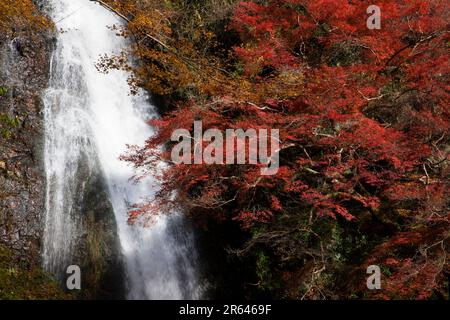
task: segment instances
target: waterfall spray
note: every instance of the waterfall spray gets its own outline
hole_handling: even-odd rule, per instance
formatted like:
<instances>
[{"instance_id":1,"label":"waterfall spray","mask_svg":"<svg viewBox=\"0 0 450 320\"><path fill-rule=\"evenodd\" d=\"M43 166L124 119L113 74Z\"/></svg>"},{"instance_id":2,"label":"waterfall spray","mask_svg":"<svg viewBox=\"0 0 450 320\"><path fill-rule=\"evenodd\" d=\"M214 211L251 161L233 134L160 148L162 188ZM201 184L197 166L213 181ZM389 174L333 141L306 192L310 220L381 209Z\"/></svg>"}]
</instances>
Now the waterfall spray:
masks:
<instances>
[{"instance_id":1,"label":"waterfall spray","mask_svg":"<svg viewBox=\"0 0 450 320\"><path fill-rule=\"evenodd\" d=\"M150 199L159 186L150 176L137 185L130 180L134 173L131 167L119 160L119 155L126 153L126 145L142 145L152 133L151 129L146 123L147 119L155 116L154 107L148 103L148 97L143 93L130 97L127 82L128 73L116 70L104 75L98 72L95 65L100 55L119 53L126 43L106 26L120 23L113 14L93 2L86 0L50 0L52 17L62 31L59 35L52 60L50 85L44 97L45 111L45 167L47 179L45 226L43 252L44 268L60 278L63 268L70 264L83 226L80 222L79 203L83 203L84 182L81 178L99 166L107 184L110 201L114 211L126 272L127 299L195 299L201 296L201 287L197 278L196 257L192 232L180 216L162 217L154 226L147 228L127 223L127 211L129 203L139 203L145 197ZM83 169L84 175L78 173Z\"/></svg>"}]
</instances>

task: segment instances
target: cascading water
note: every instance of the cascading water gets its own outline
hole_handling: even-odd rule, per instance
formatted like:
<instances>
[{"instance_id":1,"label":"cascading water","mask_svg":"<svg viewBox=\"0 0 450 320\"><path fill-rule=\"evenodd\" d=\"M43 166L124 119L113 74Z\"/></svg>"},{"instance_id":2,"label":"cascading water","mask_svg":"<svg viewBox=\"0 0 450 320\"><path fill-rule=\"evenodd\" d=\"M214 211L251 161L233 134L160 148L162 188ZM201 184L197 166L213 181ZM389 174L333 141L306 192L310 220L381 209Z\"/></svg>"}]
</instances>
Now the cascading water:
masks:
<instances>
[{"instance_id":1,"label":"cascading water","mask_svg":"<svg viewBox=\"0 0 450 320\"><path fill-rule=\"evenodd\" d=\"M46 208L43 253L44 267L58 277L65 272L64 268L72 263L73 251L77 244L83 226L79 216L79 204L83 202L82 195L86 185L82 177L88 175L99 165L106 182L111 203L114 211L126 272L127 299L195 299L201 296L201 287L198 282L195 265L196 256L191 233L180 217L160 218L156 224L149 228L128 225L127 220L128 203L137 203L158 187L151 177L136 185L128 179L135 173L127 164L119 160L119 155L126 153L126 145L141 145L153 133L145 121L155 113L145 94L128 96L127 74L118 70L106 74L99 73L94 66L100 55L107 53L119 53L125 42L106 27L119 23L111 12L88 0L50 0L52 18L62 30L59 34L52 60L50 86L44 97L46 134L45 139L45 166L47 178Z\"/></svg>"}]
</instances>

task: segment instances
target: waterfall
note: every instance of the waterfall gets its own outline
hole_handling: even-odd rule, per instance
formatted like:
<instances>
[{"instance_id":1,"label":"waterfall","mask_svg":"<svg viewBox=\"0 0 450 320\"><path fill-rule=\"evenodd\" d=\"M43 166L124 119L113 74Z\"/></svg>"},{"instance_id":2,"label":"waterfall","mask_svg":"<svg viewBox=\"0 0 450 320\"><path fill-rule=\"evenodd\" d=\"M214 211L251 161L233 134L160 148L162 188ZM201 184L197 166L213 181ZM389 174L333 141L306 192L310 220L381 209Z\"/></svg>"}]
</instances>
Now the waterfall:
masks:
<instances>
[{"instance_id":1,"label":"waterfall","mask_svg":"<svg viewBox=\"0 0 450 320\"><path fill-rule=\"evenodd\" d=\"M125 269L125 277L128 299L196 299L201 297L201 287L197 276L196 257L192 232L181 216L160 217L156 224L146 228L127 224L127 211L129 203L139 203L144 198L151 198L159 185L150 177L137 184L129 180L135 172L128 164L119 160L119 155L126 153L126 145L141 145L153 132L145 122L156 114L145 93L130 97L127 83L128 73L121 71L112 71L107 74L99 73L95 67L100 55L119 53L126 42L107 27L120 22L114 15L95 3L87 0L49 0L51 15L60 30L51 62L50 85L44 96L45 114L45 166L47 181L45 223L43 247L43 262L45 269L58 277L65 273L65 268L70 265L83 227L80 217L80 208L86 183L82 178L99 168L106 183L111 204L114 211Z\"/></svg>"}]
</instances>

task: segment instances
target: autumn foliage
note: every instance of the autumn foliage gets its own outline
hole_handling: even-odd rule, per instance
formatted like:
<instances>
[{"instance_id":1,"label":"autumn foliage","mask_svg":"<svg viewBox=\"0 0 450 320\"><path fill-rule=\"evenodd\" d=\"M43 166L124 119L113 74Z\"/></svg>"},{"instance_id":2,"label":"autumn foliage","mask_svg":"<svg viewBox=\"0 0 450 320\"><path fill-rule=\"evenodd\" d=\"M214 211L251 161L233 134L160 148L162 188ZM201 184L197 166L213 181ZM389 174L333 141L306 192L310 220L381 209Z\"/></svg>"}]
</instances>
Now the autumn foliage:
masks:
<instances>
[{"instance_id":1,"label":"autumn foliage","mask_svg":"<svg viewBox=\"0 0 450 320\"><path fill-rule=\"evenodd\" d=\"M0 32L14 35L21 31L40 30L48 28L51 24L48 18L39 13L33 1L31 0L2 0L0 3Z\"/></svg>"},{"instance_id":2,"label":"autumn foliage","mask_svg":"<svg viewBox=\"0 0 450 320\"><path fill-rule=\"evenodd\" d=\"M130 13L127 35L135 34L137 43L132 49L139 62L135 74L139 85L170 96L170 108L160 119L150 122L158 131L144 146L135 147L124 158L151 173L155 163L162 160L169 163L161 175L162 187L154 203L131 210L131 220L139 216L171 211L175 207L205 226L225 222L239 224L246 240L231 250L236 256L253 257L257 287L277 297L294 298L394 298L421 299L446 297L445 282L449 272L448 258L450 227L450 132L448 34L449 9L447 0L377 1L382 13L381 30L371 30L366 27L368 1L271 0L235 3L222 29L201 15L190 37L180 25L183 15L172 6L142 10L126 1L115 8ZM275 176L261 176L259 167L254 165L170 165L171 133L178 128L192 129L194 120L202 120L204 129L213 128L277 128L281 133L280 170ZM365 268L371 264L381 265L383 272L383 290L367 291L365 287ZM165 43L165 47L148 38L149 33Z\"/></svg>"}]
</instances>

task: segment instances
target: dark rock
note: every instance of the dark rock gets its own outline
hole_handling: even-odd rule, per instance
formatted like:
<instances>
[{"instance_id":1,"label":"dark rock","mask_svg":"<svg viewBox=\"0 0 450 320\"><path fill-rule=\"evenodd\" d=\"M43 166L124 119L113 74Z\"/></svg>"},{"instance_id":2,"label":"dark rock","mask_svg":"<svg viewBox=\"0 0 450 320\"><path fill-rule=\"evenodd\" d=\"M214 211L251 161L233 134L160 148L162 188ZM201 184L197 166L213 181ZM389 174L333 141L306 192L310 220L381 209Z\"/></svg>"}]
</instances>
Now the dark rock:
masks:
<instances>
[{"instance_id":1,"label":"dark rock","mask_svg":"<svg viewBox=\"0 0 450 320\"><path fill-rule=\"evenodd\" d=\"M0 34L0 85L9 89L5 95L0 96L0 113L20 120L19 126L11 129L11 136L7 138L0 136L0 243L12 249L18 258L32 266L40 263L40 243L42 235L41 215L44 211L44 188L43 165L41 158L34 155L42 153L43 127L41 93L47 87L49 71L49 64L52 48L51 35L46 33L24 33L12 39Z\"/></svg>"}]
</instances>

